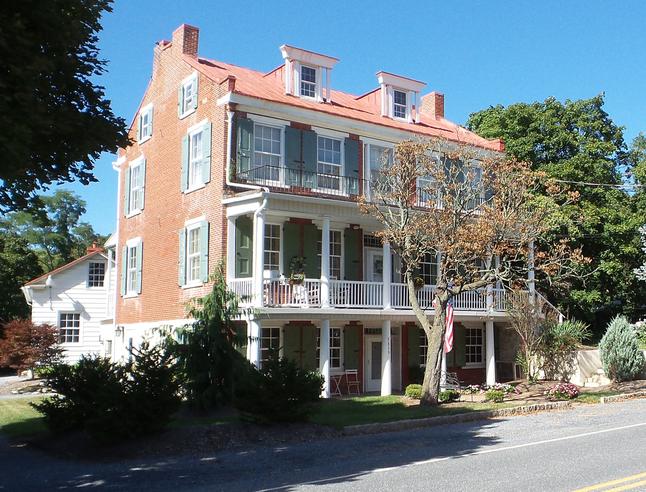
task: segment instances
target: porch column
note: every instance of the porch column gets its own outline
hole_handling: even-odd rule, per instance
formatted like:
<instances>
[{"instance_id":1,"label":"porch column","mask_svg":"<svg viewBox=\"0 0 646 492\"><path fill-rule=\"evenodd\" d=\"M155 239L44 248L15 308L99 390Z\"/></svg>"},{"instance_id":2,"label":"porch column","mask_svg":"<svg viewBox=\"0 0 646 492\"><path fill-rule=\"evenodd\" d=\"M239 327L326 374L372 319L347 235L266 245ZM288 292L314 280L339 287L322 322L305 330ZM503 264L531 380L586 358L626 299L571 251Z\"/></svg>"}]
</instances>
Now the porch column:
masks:
<instances>
[{"instance_id":1,"label":"porch column","mask_svg":"<svg viewBox=\"0 0 646 492\"><path fill-rule=\"evenodd\" d=\"M264 238L265 220L264 213L262 212L254 214L253 235L253 301L255 307L263 307L263 288L264 266Z\"/></svg>"},{"instance_id":2,"label":"porch column","mask_svg":"<svg viewBox=\"0 0 646 492\"><path fill-rule=\"evenodd\" d=\"M319 370L324 379L323 389L321 395L322 398L330 398L330 323L329 319L323 319L321 323L320 333Z\"/></svg>"},{"instance_id":3,"label":"porch column","mask_svg":"<svg viewBox=\"0 0 646 492\"><path fill-rule=\"evenodd\" d=\"M329 297L329 259L330 253L329 248L330 244L330 218L324 215L323 219L321 250L321 268L320 287L321 307L326 308L330 306Z\"/></svg>"},{"instance_id":4,"label":"porch column","mask_svg":"<svg viewBox=\"0 0 646 492\"><path fill-rule=\"evenodd\" d=\"M488 385L495 384L496 380L495 354L494 339L494 322L490 320L485 321L486 329L486 338L485 342L486 354L486 382Z\"/></svg>"},{"instance_id":5,"label":"porch column","mask_svg":"<svg viewBox=\"0 0 646 492\"><path fill-rule=\"evenodd\" d=\"M392 356L391 343L391 320L384 320L382 323L382 367L381 390L381 396L392 395L391 354Z\"/></svg>"},{"instance_id":6,"label":"porch column","mask_svg":"<svg viewBox=\"0 0 646 492\"><path fill-rule=\"evenodd\" d=\"M261 359L260 356L260 339L262 327L260 319L253 318L248 319L248 358L251 363L258 368L260 368Z\"/></svg>"},{"instance_id":7,"label":"porch column","mask_svg":"<svg viewBox=\"0 0 646 492\"><path fill-rule=\"evenodd\" d=\"M228 280L235 278L235 218L229 217L227 219L227 240L226 263L226 276Z\"/></svg>"},{"instance_id":8,"label":"porch column","mask_svg":"<svg viewBox=\"0 0 646 492\"><path fill-rule=\"evenodd\" d=\"M392 268L392 260L391 253L390 244L384 241L383 246L383 309L391 309L391 290Z\"/></svg>"}]
</instances>

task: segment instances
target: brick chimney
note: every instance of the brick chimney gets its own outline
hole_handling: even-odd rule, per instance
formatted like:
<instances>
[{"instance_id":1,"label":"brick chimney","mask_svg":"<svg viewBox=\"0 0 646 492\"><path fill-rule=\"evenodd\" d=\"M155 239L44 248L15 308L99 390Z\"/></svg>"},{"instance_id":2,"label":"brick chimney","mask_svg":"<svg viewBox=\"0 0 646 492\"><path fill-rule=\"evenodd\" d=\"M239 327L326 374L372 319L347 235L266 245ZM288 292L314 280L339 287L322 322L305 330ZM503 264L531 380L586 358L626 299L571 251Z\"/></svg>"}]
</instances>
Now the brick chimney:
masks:
<instances>
[{"instance_id":1,"label":"brick chimney","mask_svg":"<svg viewBox=\"0 0 646 492\"><path fill-rule=\"evenodd\" d=\"M421 113L432 117L436 119L444 118L444 94L435 91L421 97Z\"/></svg>"},{"instance_id":2,"label":"brick chimney","mask_svg":"<svg viewBox=\"0 0 646 492\"><path fill-rule=\"evenodd\" d=\"M87 246L86 254L101 252L103 251L103 248L99 246L98 247L96 243L92 243L92 246L88 247Z\"/></svg>"},{"instance_id":3,"label":"brick chimney","mask_svg":"<svg viewBox=\"0 0 646 492\"><path fill-rule=\"evenodd\" d=\"M182 53L193 57L197 57L198 50L199 32L199 28L186 24L181 24L173 33L172 38L172 42L175 49L181 49Z\"/></svg>"}]
</instances>

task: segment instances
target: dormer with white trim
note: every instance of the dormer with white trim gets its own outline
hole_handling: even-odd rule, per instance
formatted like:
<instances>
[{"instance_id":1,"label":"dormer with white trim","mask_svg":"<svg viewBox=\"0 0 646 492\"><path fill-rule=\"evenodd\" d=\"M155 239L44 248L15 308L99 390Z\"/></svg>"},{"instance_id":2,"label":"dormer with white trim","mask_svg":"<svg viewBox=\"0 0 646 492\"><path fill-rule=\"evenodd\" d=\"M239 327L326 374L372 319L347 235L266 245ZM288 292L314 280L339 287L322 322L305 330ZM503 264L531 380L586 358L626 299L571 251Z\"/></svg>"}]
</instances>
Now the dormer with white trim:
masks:
<instances>
[{"instance_id":1,"label":"dormer with white trim","mask_svg":"<svg viewBox=\"0 0 646 492\"><path fill-rule=\"evenodd\" d=\"M420 98L419 93L427 84L416 80L381 71L376 74L380 85L381 99L381 115L398 120L419 123L419 110Z\"/></svg>"},{"instance_id":2,"label":"dormer with white trim","mask_svg":"<svg viewBox=\"0 0 646 492\"><path fill-rule=\"evenodd\" d=\"M280 49L285 63L284 77L285 87L285 93L307 99L311 99L319 102L330 101L331 90L330 86L331 70L339 60L335 58L287 45L282 45Z\"/></svg>"}]
</instances>

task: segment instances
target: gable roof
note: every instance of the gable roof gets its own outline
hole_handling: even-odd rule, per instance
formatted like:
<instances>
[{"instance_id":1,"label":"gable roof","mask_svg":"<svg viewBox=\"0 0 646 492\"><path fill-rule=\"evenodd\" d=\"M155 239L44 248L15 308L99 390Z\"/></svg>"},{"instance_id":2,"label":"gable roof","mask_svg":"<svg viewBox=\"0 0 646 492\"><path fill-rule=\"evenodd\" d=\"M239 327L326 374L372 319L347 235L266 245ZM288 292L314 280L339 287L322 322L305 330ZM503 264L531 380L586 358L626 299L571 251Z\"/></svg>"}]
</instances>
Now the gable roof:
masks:
<instances>
[{"instance_id":1,"label":"gable roof","mask_svg":"<svg viewBox=\"0 0 646 492\"><path fill-rule=\"evenodd\" d=\"M216 83L222 83L230 76L235 76L235 85L233 93L273 102L329 114L417 134L421 136L442 138L475 146L494 151L501 151L500 140L488 140L445 118L437 118L421 112L419 124L395 120L381 115L381 109L378 105L379 98L365 96L379 91L379 88L359 96L331 89L331 102L322 103L285 94L283 78L284 65L265 73L227 63L199 57L195 58L188 55L182 55L185 61L195 69Z\"/></svg>"},{"instance_id":2,"label":"gable roof","mask_svg":"<svg viewBox=\"0 0 646 492\"><path fill-rule=\"evenodd\" d=\"M40 276L27 282L24 286L43 286L45 281L49 275L54 276L59 274L91 258L96 256L100 256L105 259L107 258L102 251L93 251L81 257L66 264Z\"/></svg>"}]
</instances>

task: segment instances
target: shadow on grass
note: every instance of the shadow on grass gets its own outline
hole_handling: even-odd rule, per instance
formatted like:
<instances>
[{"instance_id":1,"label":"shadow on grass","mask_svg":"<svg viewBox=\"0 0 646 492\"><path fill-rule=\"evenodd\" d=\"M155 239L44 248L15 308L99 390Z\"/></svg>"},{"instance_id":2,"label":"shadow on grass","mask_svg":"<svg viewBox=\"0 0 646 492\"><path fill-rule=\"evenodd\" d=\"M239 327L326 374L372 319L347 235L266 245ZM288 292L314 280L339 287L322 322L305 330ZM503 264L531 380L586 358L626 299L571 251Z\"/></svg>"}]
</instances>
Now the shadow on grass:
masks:
<instances>
[{"instance_id":1,"label":"shadow on grass","mask_svg":"<svg viewBox=\"0 0 646 492\"><path fill-rule=\"evenodd\" d=\"M31 416L33 417L28 417L21 420L3 425L0 429L0 431L9 437L14 438L38 436L46 434L48 431L44 421L43 417Z\"/></svg>"}]
</instances>

